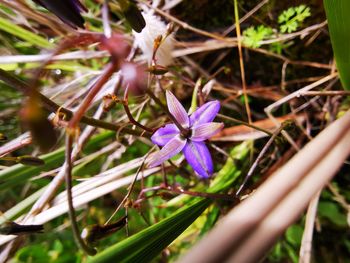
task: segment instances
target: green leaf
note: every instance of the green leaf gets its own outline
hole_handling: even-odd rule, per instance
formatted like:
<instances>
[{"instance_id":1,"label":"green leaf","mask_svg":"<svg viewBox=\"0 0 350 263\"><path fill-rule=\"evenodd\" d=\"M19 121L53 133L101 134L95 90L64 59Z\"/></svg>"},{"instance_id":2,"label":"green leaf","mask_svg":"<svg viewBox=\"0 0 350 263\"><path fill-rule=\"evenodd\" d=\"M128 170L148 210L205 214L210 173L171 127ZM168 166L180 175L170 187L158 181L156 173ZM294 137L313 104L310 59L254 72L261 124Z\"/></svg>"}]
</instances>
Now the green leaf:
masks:
<instances>
[{"instance_id":1,"label":"green leaf","mask_svg":"<svg viewBox=\"0 0 350 263\"><path fill-rule=\"evenodd\" d=\"M298 247L300 246L303 233L303 228L299 225L291 225L287 230L285 235L288 242L294 246L294 247Z\"/></svg>"},{"instance_id":2,"label":"green leaf","mask_svg":"<svg viewBox=\"0 0 350 263\"><path fill-rule=\"evenodd\" d=\"M164 249L178 236L208 207L212 200L202 199L179 210L171 216L163 220L156 224L151 226L136 234L110 247L89 260L90 263L109 262L149 262L155 257Z\"/></svg>"},{"instance_id":3,"label":"green leaf","mask_svg":"<svg viewBox=\"0 0 350 263\"><path fill-rule=\"evenodd\" d=\"M318 210L318 215L319 215L321 219L327 219L337 226L340 227L346 227L347 225L347 219L345 214L340 211L338 205L332 202L323 201L319 203Z\"/></svg>"},{"instance_id":4,"label":"green leaf","mask_svg":"<svg viewBox=\"0 0 350 263\"><path fill-rule=\"evenodd\" d=\"M19 262L40 262L44 263L45 262L49 262L50 258L47 253L47 249L45 246L38 244L39 245L34 245L25 247L19 250L16 254L16 261Z\"/></svg>"},{"instance_id":5,"label":"green leaf","mask_svg":"<svg viewBox=\"0 0 350 263\"><path fill-rule=\"evenodd\" d=\"M285 33L286 32L290 33L296 31L307 17L311 16L310 8L305 6L306 5L301 5L296 7L292 7L282 12L282 13L278 18L278 22L280 25L280 29L281 33Z\"/></svg>"},{"instance_id":6,"label":"green leaf","mask_svg":"<svg viewBox=\"0 0 350 263\"><path fill-rule=\"evenodd\" d=\"M334 54L337 66L340 76L341 82L344 88L344 89L350 90L350 48L350 36L349 32L350 26L350 17L349 13L350 7L350 0L324 0L324 5L327 17L329 30Z\"/></svg>"},{"instance_id":7,"label":"green leaf","mask_svg":"<svg viewBox=\"0 0 350 263\"><path fill-rule=\"evenodd\" d=\"M261 25L256 28L254 27L250 27L243 32L243 45L253 48L257 48L261 46L260 42L273 34L273 30L269 27L265 27L264 25Z\"/></svg>"},{"instance_id":8,"label":"green leaf","mask_svg":"<svg viewBox=\"0 0 350 263\"><path fill-rule=\"evenodd\" d=\"M54 45L44 38L29 31L21 27L16 25L12 22L0 17L0 30L6 32L26 41L32 44L33 45L44 48L52 48L55 46Z\"/></svg>"}]
</instances>

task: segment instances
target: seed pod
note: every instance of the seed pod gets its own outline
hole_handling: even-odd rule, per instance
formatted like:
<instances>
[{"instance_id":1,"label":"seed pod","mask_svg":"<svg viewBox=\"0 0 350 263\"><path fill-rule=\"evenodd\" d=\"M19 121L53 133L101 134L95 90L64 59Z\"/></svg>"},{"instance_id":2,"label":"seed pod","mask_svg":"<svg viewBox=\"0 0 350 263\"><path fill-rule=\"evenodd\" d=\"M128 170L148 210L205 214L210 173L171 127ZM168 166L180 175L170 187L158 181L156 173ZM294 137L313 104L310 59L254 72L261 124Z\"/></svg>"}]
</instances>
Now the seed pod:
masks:
<instances>
[{"instance_id":1,"label":"seed pod","mask_svg":"<svg viewBox=\"0 0 350 263\"><path fill-rule=\"evenodd\" d=\"M81 234L82 239L88 244L93 244L97 242L97 241L106 237L114 233L119 230L125 226L127 221L127 217L125 216L124 216L116 222L111 224L105 225L100 225L96 224L88 226L84 228Z\"/></svg>"},{"instance_id":2,"label":"seed pod","mask_svg":"<svg viewBox=\"0 0 350 263\"><path fill-rule=\"evenodd\" d=\"M56 143L58 138L53 126L51 122L48 120L46 115L43 110L40 106L40 99L32 97L27 101L22 108L20 112L21 121L24 128L29 130L33 139L33 143L39 146L41 151L46 152L50 150Z\"/></svg>"},{"instance_id":3,"label":"seed pod","mask_svg":"<svg viewBox=\"0 0 350 263\"><path fill-rule=\"evenodd\" d=\"M168 72L168 68L160 65L154 65L150 66L147 70L149 72L155 75L163 75Z\"/></svg>"},{"instance_id":4,"label":"seed pod","mask_svg":"<svg viewBox=\"0 0 350 263\"><path fill-rule=\"evenodd\" d=\"M35 166L41 166L45 164L45 161L39 158L27 155L23 155L25 156L20 156L16 158L18 163L20 163L24 165Z\"/></svg>"},{"instance_id":5,"label":"seed pod","mask_svg":"<svg viewBox=\"0 0 350 263\"><path fill-rule=\"evenodd\" d=\"M161 44L162 40L163 40L163 36L162 35L158 35L154 40L154 48L153 46L154 51L158 49Z\"/></svg>"},{"instance_id":6,"label":"seed pod","mask_svg":"<svg viewBox=\"0 0 350 263\"><path fill-rule=\"evenodd\" d=\"M38 233L42 233L44 229L43 226L44 225L21 225L11 221L8 221L0 225L0 234L3 235L16 235L27 234Z\"/></svg>"},{"instance_id":7,"label":"seed pod","mask_svg":"<svg viewBox=\"0 0 350 263\"><path fill-rule=\"evenodd\" d=\"M175 30L175 24L172 22L170 22L167 26L166 36L168 36L174 32Z\"/></svg>"},{"instance_id":8,"label":"seed pod","mask_svg":"<svg viewBox=\"0 0 350 263\"><path fill-rule=\"evenodd\" d=\"M7 138L4 134L0 133L0 142L6 141L7 139Z\"/></svg>"}]
</instances>

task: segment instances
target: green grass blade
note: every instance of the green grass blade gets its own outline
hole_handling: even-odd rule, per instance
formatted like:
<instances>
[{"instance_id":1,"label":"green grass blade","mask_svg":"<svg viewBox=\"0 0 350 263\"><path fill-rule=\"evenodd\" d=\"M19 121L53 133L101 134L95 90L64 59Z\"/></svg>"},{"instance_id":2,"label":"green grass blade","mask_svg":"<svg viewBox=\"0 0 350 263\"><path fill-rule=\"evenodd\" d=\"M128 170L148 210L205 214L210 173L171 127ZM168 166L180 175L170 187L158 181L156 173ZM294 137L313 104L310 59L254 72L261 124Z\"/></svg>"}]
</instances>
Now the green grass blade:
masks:
<instances>
[{"instance_id":1,"label":"green grass blade","mask_svg":"<svg viewBox=\"0 0 350 263\"><path fill-rule=\"evenodd\" d=\"M25 29L5 19L0 17L0 30L6 32L26 41L32 44L33 45L44 48L52 48L55 46L54 45L44 38Z\"/></svg>"},{"instance_id":2,"label":"green grass blade","mask_svg":"<svg viewBox=\"0 0 350 263\"><path fill-rule=\"evenodd\" d=\"M0 192L8 189L19 184L19 182L25 182L32 177L40 174L41 172L50 170L60 166L64 160L64 147L57 150L39 157L45 161L45 165L37 167L30 166L26 166L21 164L17 164L5 169L0 172ZM109 131L100 134L94 137L89 141L84 149L89 151L89 148L98 148L100 144L109 139L113 138L115 133Z\"/></svg>"},{"instance_id":3,"label":"green grass blade","mask_svg":"<svg viewBox=\"0 0 350 263\"><path fill-rule=\"evenodd\" d=\"M90 263L115 262L148 262L158 255L166 247L189 226L190 226L197 217L208 207L212 200L202 199L193 204L181 209L171 216L163 220L156 224L149 227L125 240L112 246L100 253L89 261Z\"/></svg>"},{"instance_id":4,"label":"green grass blade","mask_svg":"<svg viewBox=\"0 0 350 263\"><path fill-rule=\"evenodd\" d=\"M350 9L350 0L324 0L324 5L326 12L331 40L334 54L336 60L337 66L340 76L341 81L344 89L350 90L350 25L350 17L349 13Z\"/></svg>"}]
</instances>

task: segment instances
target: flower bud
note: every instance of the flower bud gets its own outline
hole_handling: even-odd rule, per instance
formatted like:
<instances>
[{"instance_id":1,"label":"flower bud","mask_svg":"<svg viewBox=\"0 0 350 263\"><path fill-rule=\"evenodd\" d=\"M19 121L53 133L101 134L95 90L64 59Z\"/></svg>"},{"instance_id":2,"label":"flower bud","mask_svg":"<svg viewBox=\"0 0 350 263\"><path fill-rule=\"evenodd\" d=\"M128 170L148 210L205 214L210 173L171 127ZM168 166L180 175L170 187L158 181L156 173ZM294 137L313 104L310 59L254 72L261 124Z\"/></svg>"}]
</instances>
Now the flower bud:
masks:
<instances>
[{"instance_id":1,"label":"flower bud","mask_svg":"<svg viewBox=\"0 0 350 263\"><path fill-rule=\"evenodd\" d=\"M158 49L162 42L163 37L162 35L158 35L154 40L154 48L153 46L154 51Z\"/></svg>"},{"instance_id":2,"label":"flower bud","mask_svg":"<svg viewBox=\"0 0 350 263\"><path fill-rule=\"evenodd\" d=\"M47 118L47 116L43 110L40 106L40 100L37 98L31 97L23 106L20 112L21 121L24 128L29 130L31 134L34 143L38 145L41 151L46 152L50 150L56 143L58 138L53 126L51 122Z\"/></svg>"},{"instance_id":3,"label":"flower bud","mask_svg":"<svg viewBox=\"0 0 350 263\"><path fill-rule=\"evenodd\" d=\"M7 138L4 134L0 133L0 142L6 141L7 139Z\"/></svg>"},{"instance_id":4,"label":"flower bud","mask_svg":"<svg viewBox=\"0 0 350 263\"><path fill-rule=\"evenodd\" d=\"M149 72L155 75L163 75L168 72L168 68L160 65L154 65L150 66L147 70Z\"/></svg>"}]
</instances>

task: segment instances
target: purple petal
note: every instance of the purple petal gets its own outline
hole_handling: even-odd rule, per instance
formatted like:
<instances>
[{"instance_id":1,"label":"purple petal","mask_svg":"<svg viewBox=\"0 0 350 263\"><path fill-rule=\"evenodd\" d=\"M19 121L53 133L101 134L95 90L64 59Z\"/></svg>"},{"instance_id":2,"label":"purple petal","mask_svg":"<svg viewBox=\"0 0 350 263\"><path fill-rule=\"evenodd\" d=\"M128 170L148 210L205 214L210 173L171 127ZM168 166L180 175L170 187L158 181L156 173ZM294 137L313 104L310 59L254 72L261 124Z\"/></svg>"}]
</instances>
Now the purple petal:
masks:
<instances>
[{"instance_id":1,"label":"purple petal","mask_svg":"<svg viewBox=\"0 0 350 263\"><path fill-rule=\"evenodd\" d=\"M192 129L192 133L191 140L196 141L202 141L206 140L210 138L217 133L224 127L223 123L209 122L211 123L206 123L198 125L193 128Z\"/></svg>"},{"instance_id":2,"label":"purple petal","mask_svg":"<svg viewBox=\"0 0 350 263\"><path fill-rule=\"evenodd\" d=\"M153 143L159 145L159 146L163 146L166 144L173 138L180 133L176 125L174 124L168 124L163 127L158 129L152 136L151 139Z\"/></svg>"},{"instance_id":3,"label":"purple petal","mask_svg":"<svg viewBox=\"0 0 350 263\"><path fill-rule=\"evenodd\" d=\"M167 104L168 106L169 111L175 118L179 123L181 125L188 129L189 126L189 120L187 112L185 110L181 104L177 99L171 92L167 90L166 93Z\"/></svg>"},{"instance_id":4,"label":"purple petal","mask_svg":"<svg viewBox=\"0 0 350 263\"><path fill-rule=\"evenodd\" d=\"M148 167L152 168L153 167L157 166L179 153L185 146L187 140L180 137L180 135L176 135L173 139L168 142L161 150L151 156L150 160L148 162Z\"/></svg>"},{"instance_id":5,"label":"purple petal","mask_svg":"<svg viewBox=\"0 0 350 263\"><path fill-rule=\"evenodd\" d=\"M212 122L219 111L220 109L220 102L216 100L215 101L211 101L206 103L196 110L190 117L190 125L191 127L210 122Z\"/></svg>"},{"instance_id":6,"label":"purple petal","mask_svg":"<svg viewBox=\"0 0 350 263\"><path fill-rule=\"evenodd\" d=\"M187 161L191 166L195 172L199 175L200 178L208 178L212 175L213 171L213 164L211 156L209 151L207 147L204 142L194 142L190 140L188 140L188 142L184 148L183 151L185 157Z\"/></svg>"}]
</instances>

